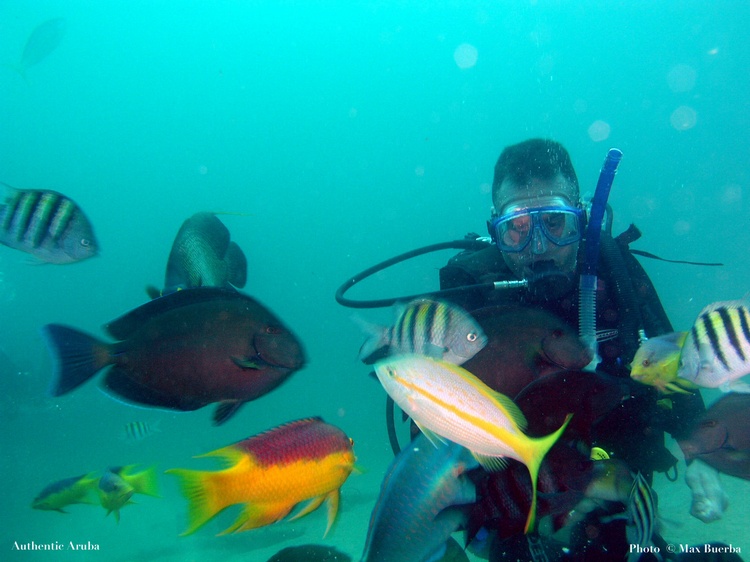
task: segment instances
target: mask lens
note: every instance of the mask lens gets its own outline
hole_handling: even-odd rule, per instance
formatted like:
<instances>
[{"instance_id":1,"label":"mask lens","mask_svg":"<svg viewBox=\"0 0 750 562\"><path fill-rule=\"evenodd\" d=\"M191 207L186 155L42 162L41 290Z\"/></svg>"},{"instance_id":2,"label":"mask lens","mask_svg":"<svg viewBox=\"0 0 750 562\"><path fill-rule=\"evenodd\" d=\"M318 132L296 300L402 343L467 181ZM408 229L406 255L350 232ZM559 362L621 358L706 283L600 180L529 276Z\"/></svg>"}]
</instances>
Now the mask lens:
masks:
<instances>
[{"instance_id":1,"label":"mask lens","mask_svg":"<svg viewBox=\"0 0 750 562\"><path fill-rule=\"evenodd\" d=\"M541 230L546 238L556 245L561 246L571 244L581 239L581 231L580 210L573 208L544 207L540 208L523 209L506 214L493 220L491 224L492 232L500 250L507 252L520 252L527 246L531 239L532 232L537 228Z\"/></svg>"}]
</instances>

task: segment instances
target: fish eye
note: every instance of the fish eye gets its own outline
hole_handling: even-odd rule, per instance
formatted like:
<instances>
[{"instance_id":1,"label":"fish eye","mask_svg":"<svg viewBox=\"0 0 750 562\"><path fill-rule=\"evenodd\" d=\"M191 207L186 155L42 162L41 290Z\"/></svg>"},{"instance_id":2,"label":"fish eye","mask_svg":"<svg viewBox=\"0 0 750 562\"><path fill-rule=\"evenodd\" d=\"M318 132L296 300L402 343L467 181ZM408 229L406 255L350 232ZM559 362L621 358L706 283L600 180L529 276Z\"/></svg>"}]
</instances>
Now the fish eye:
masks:
<instances>
[{"instance_id":1,"label":"fish eye","mask_svg":"<svg viewBox=\"0 0 750 562\"><path fill-rule=\"evenodd\" d=\"M270 334L274 335L279 334L281 333L281 329L275 326L267 326L265 330L267 334Z\"/></svg>"},{"instance_id":2,"label":"fish eye","mask_svg":"<svg viewBox=\"0 0 750 562\"><path fill-rule=\"evenodd\" d=\"M90 245L90 241L87 239L84 238L80 240L80 245L84 247L88 247Z\"/></svg>"},{"instance_id":3,"label":"fish eye","mask_svg":"<svg viewBox=\"0 0 750 562\"><path fill-rule=\"evenodd\" d=\"M642 362L642 366L645 367L646 367L650 366L651 362L649 359L644 359Z\"/></svg>"},{"instance_id":4,"label":"fish eye","mask_svg":"<svg viewBox=\"0 0 750 562\"><path fill-rule=\"evenodd\" d=\"M471 332L467 335L467 339L469 342L473 342L476 341L478 337L477 333L473 332Z\"/></svg>"}]
</instances>

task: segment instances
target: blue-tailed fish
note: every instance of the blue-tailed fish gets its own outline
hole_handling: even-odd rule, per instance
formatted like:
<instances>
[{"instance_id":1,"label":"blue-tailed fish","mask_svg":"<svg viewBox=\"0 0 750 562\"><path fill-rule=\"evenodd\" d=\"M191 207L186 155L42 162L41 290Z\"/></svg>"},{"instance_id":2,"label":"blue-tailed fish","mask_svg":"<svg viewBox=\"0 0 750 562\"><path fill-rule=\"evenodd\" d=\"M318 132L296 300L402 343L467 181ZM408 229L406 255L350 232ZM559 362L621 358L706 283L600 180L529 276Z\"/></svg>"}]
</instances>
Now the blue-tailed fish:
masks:
<instances>
[{"instance_id":1,"label":"blue-tailed fish","mask_svg":"<svg viewBox=\"0 0 750 562\"><path fill-rule=\"evenodd\" d=\"M570 419L570 415L556 432L541 438L531 438L524 434L527 423L523 414L509 397L495 392L466 370L451 363L416 355L406 355L379 362L375 367L376 374L387 393L415 422L428 437L448 439L469 449L477 460L488 470L498 470L505 466L505 458L512 458L526 465L530 473L533 486L531 506L525 526L525 533L532 529L535 523L536 501L536 481L540 465L547 452L561 435Z\"/></svg>"},{"instance_id":2,"label":"blue-tailed fish","mask_svg":"<svg viewBox=\"0 0 750 562\"><path fill-rule=\"evenodd\" d=\"M10 191L4 204L0 205L0 244L31 254L43 262L58 264L74 263L97 255L98 245L93 232L93 227L79 206L67 196L51 190L20 190L4 184Z\"/></svg>"},{"instance_id":3,"label":"blue-tailed fish","mask_svg":"<svg viewBox=\"0 0 750 562\"><path fill-rule=\"evenodd\" d=\"M63 479L46 486L32 502L32 508L42 510L53 510L63 513L67 513L63 508L72 504L93 504L94 502L90 497L90 493L96 488L98 479L92 474L88 474L79 476Z\"/></svg>"},{"instance_id":4,"label":"blue-tailed fish","mask_svg":"<svg viewBox=\"0 0 750 562\"><path fill-rule=\"evenodd\" d=\"M436 447L431 444L425 435L419 435L394 458L382 483L379 497L371 516L362 562L407 562L429 560L439 560L446 550L447 542L452 533L464 527L470 506L477 500L475 488L466 472L478 465L467 449L454 443L440 444Z\"/></svg>"},{"instance_id":5,"label":"blue-tailed fish","mask_svg":"<svg viewBox=\"0 0 750 562\"><path fill-rule=\"evenodd\" d=\"M677 393L688 394L697 387L693 384L679 378L678 373L680 366L680 355L689 332L674 332L668 334L652 337L642 342L635 354L631 366L631 378L643 384L655 387L664 394Z\"/></svg>"},{"instance_id":6,"label":"blue-tailed fish","mask_svg":"<svg viewBox=\"0 0 750 562\"><path fill-rule=\"evenodd\" d=\"M713 303L702 310L689 333L682 350L678 374L680 378L701 387L718 388L725 392L735 392L750 393L750 384L739 380L750 372L750 299L745 299Z\"/></svg>"},{"instance_id":7,"label":"blue-tailed fish","mask_svg":"<svg viewBox=\"0 0 750 562\"><path fill-rule=\"evenodd\" d=\"M390 356L401 354L418 354L444 360L456 364L461 364L473 357L487 344L487 339L482 329L474 318L459 306L444 301L425 298L418 298L399 308L395 322L391 327L369 326L360 321L365 330L372 334L360 350L360 359L369 364L383 355L377 353L385 348Z\"/></svg>"}]
</instances>

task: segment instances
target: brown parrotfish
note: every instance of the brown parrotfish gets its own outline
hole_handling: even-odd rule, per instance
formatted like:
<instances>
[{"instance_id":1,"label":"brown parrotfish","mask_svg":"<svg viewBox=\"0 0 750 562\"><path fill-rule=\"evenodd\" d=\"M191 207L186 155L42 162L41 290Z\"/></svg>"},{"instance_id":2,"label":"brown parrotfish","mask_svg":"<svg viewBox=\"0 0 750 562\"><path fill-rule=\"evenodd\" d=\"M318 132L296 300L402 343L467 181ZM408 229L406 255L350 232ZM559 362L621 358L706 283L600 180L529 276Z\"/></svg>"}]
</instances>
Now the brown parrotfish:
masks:
<instances>
[{"instance_id":1,"label":"brown parrotfish","mask_svg":"<svg viewBox=\"0 0 750 562\"><path fill-rule=\"evenodd\" d=\"M119 341L107 343L70 327L54 324L45 325L42 332L56 360L55 378L50 391L54 397L66 394L87 381L102 369L109 367L102 384L104 391L133 404L185 411L195 410L215 402L219 403L213 418L217 426L231 417L243 403L256 399L276 388L305 364L305 354L299 340L272 312L256 300L233 289L202 287L174 292L146 303L105 326L106 331Z\"/></svg>"}]
</instances>

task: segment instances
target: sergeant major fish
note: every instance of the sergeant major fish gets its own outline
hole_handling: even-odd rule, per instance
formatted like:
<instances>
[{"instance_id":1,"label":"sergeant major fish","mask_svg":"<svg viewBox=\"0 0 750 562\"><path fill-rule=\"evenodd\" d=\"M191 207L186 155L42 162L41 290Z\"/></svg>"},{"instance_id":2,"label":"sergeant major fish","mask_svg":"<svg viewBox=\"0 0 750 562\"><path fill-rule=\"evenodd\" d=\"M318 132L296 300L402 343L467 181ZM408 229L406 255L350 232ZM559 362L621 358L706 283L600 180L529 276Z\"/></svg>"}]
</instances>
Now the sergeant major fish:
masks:
<instances>
[{"instance_id":1,"label":"sergeant major fish","mask_svg":"<svg viewBox=\"0 0 750 562\"><path fill-rule=\"evenodd\" d=\"M12 248L28 253L47 263L60 264L74 263L95 256L98 252L98 247L91 224L81 209L73 200L58 192L47 190L19 190L3 184L11 190L4 204L0 206L0 243Z\"/></svg>"},{"instance_id":2,"label":"sergeant major fish","mask_svg":"<svg viewBox=\"0 0 750 562\"><path fill-rule=\"evenodd\" d=\"M104 327L118 342L107 343L70 327L54 324L47 325L41 330L56 360L55 375L51 390L54 397L66 394L90 379L100 370L111 366L103 381L104 391L139 405L185 411L191 411L215 402L220 403L213 417L217 426L228 419L247 401L254 400L277 387L305 363L304 351L296 337L272 312L255 300L232 289L202 287L178 291L150 301Z\"/></svg>"},{"instance_id":3,"label":"sergeant major fish","mask_svg":"<svg viewBox=\"0 0 750 562\"><path fill-rule=\"evenodd\" d=\"M191 534L227 507L244 503L244 508L232 525L221 534L240 532L271 524L285 518L298 503L307 502L292 518L296 519L314 511L324 503L328 502L328 517L327 534L335 520L339 503L339 490L354 469L353 441L339 429L318 418L309 418L291 422L204 455L222 458L230 468L216 472L179 469L171 469L166 472L179 478L183 494L189 500L188 515L189 525L183 535Z\"/></svg>"},{"instance_id":4,"label":"sergeant major fish","mask_svg":"<svg viewBox=\"0 0 750 562\"><path fill-rule=\"evenodd\" d=\"M487 470L497 470L505 466L504 457L512 458L526 465L532 480L532 501L524 531L528 532L534 528L536 507L536 481L540 465L547 452L562 434L570 419L569 415L557 431L542 438L530 438L523 432L527 424L524 414L508 397L495 392L466 370L454 364L416 355L405 355L379 362L375 367L376 374L384 388L403 411L407 413L427 436L436 439L445 438L466 447Z\"/></svg>"},{"instance_id":5,"label":"sergeant major fish","mask_svg":"<svg viewBox=\"0 0 750 562\"><path fill-rule=\"evenodd\" d=\"M735 392L750 393L750 384L739 380L750 372L750 299L746 299L713 303L702 310L689 333L682 350L678 375L682 379L701 387L718 388L725 392Z\"/></svg>"},{"instance_id":6,"label":"sergeant major fish","mask_svg":"<svg viewBox=\"0 0 750 562\"><path fill-rule=\"evenodd\" d=\"M364 343L360 351L360 359L369 364L382 356L378 351L387 348L388 355L409 354L424 355L456 364L461 364L473 357L486 345L487 339L478 323L462 308L444 301L419 297L399 309L395 323L389 327L370 327L363 324L364 328L371 333L371 337Z\"/></svg>"}]
</instances>

